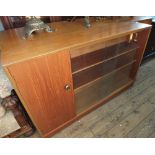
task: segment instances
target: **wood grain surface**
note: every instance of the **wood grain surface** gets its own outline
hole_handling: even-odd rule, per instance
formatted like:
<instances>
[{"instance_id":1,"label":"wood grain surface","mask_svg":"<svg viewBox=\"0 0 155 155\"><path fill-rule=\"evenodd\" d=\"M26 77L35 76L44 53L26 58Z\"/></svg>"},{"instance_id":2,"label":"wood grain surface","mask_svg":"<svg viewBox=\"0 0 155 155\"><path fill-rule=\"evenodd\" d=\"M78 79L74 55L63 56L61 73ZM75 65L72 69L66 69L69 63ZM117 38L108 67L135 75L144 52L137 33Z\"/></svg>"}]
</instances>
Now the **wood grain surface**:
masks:
<instances>
[{"instance_id":1,"label":"wood grain surface","mask_svg":"<svg viewBox=\"0 0 155 155\"><path fill-rule=\"evenodd\" d=\"M2 64L28 113L41 135L46 137L51 135L98 107L112 98L122 91L126 89L133 84L135 78L143 56L148 37L150 32L151 26L147 24L142 24L134 22L111 22L109 23L95 22L91 24L93 25L89 30L84 27L82 22L78 21L73 23L64 22L56 23L52 25L57 31L53 33L39 32L27 40L23 40L23 28L13 30L9 30L4 32L0 32L0 47ZM90 53L105 47L109 47L112 46L113 55L109 55L106 61L99 60L99 56L88 63ZM86 53L88 57L87 60L88 64L84 65L72 74L71 67L71 59L75 60L76 56L81 56ZM128 46L121 46L123 41L128 41L129 36L135 35L138 32L138 40L135 44L137 46L128 51ZM77 84L76 88L85 84L94 82L96 80L97 85L86 85L86 92L84 88L73 91L73 84ZM95 96L93 102L87 103L88 99ZM124 48L123 52L118 51L120 47ZM75 75L78 75L78 80L75 79ZM133 44L133 38L129 44ZM98 77L101 80L97 83ZM116 46L116 51L114 45L117 44ZM85 69L89 72L84 72ZM63 88L70 88L67 90ZM76 101L74 103L74 96ZM87 69L83 67L89 67ZM150 113L151 105L150 107L149 111Z\"/></svg>"},{"instance_id":2,"label":"wood grain surface","mask_svg":"<svg viewBox=\"0 0 155 155\"><path fill-rule=\"evenodd\" d=\"M23 103L26 109L29 113L35 124L43 135L48 132L74 117L75 116L74 97L72 84L71 71L69 59L69 52L63 51L56 54L52 54L47 56L36 58L30 61L26 61L22 63L13 65L8 68L10 73L13 78L15 85L15 87L19 90L20 94L23 99L24 103ZM67 83L71 87L69 91L64 91L64 87Z\"/></svg>"},{"instance_id":3,"label":"wood grain surface","mask_svg":"<svg viewBox=\"0 0 155 155\"><path fill-rule=\"evenodd\" d=\"M56 32L50 33L43 32L39 32L27 40L23 39L24 35L23 34L23 28L16 29L12 30L8 30L3 32L0 32L0 40L1 62L3 66L4 66L26 60L43 55L48 53L52 53L71 48L84 46L105 41L110 40L128 35L132 33L140 31L146 28L150 28L152 26L151 25L133 22L110 22L112 23L96 22L92 23L92 27L90 29L86 29L83 25L83 22L77 22L79 21L71 23L67 22L63 22L53 23L52 25L56 30Z\"/></svg>"}]
</instances>

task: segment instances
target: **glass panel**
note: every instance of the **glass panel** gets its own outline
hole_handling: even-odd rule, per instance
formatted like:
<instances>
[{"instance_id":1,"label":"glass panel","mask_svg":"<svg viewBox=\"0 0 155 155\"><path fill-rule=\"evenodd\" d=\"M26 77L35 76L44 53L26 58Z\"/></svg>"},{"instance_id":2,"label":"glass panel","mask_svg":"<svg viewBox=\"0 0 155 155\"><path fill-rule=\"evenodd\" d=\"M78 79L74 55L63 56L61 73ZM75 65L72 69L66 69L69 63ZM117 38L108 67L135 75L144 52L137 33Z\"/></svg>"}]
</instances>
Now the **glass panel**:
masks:
<instances>
[{"instance_id":1,"label":"glass panel","mask_svg":"<svg viewBox=\"0 0 155 155\"><path fill-rule=\"evenodd\" d=\"M112 58L109 60L104 61L98 64L96 64L85 69L75 73L73 73L73 83L74 89L75 89L94 80L95 80L100 77L110 73L111 72L131 62L135 59L135 56L136 50L134 50L127 53L121 55L117 57Z\"/></svg>"},{"instance_id":2,"label":"glass panel","mask_svg":"<svg viewBox=\"0 0 155 155\"><path fill-rule=\"evenodd\" d=\"M71 56L72 73L73 79L73 83L75 95L76 112L78 114L85 111L92 106L101 102L106 98L112 96L116 92L117 92L129 84L133 81L130 77L131 75L131 71L134 66L136 54L138 47L137 43L133 42L128 43L128 35L120 38L111 40L106 42L93 44L89 46L84 47L76 48L70 52Z\"/></svg>"},{"instance_id":3,"label":"glass panel","mask_svg":"<svg viewBox=\"0 0 155 155\"><path fill-rule=\"evenodd\" d=\"M110 58L113 57L117 56L123 53L125 53L132 50L137 49L137 45L134 43L123 42L123 43L116 44L112 46L100 49L92 52L75 57L71 59L72 67L72 72L74 72L83 68L87 67L91 65L102 61Z\"/></svg>"},{"instance_id":4,"label":"glass panel","mask_svg":"<svg viewBox=\"0 0 155 155\"><path fill-rule=\"evenodd\" d=\"M103 100L104 98L109 96L110 95L115 91L123 86L129 82L131 82L130 76L130 72L132 67L132 64L124 67L119 70L115 71L111 73L106 76L102 77L99 79L93 82L89 85L83 87L79 89L75 90L75 98L76 110L77 114L78 114L86 110L92 106Z\"/></svg>"}]
</instances>

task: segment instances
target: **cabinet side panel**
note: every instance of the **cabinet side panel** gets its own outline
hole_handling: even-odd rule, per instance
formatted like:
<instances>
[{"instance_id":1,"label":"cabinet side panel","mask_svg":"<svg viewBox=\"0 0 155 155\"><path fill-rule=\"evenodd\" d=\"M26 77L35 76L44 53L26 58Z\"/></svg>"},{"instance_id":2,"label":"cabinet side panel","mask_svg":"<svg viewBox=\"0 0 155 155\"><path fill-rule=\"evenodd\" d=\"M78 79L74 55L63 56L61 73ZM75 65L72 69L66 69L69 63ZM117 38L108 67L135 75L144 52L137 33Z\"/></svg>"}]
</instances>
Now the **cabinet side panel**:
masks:
<instances>
[{"instance_id":1,"label":"cabinet side panel","mask_svg":"<svg viewBox=\"0 0 155 155\"><path fill-rule=\"evenodd\" d=\"M136 77L137 72L140 65L142 61L143 56L145 51L146 45L150 34L151 28L148 28L144 30L139 32L138 33L137 43L139 47L136 54L136 62L131 73L131 78L134 80Z\"/></svg>"},{"instance_id":2,"label":"cabinet side panel","mask_svg":"<svg viewBox=\"0 0 155 155\"><path fill-rule=\"evenodd\" d=\"M23 100L26 108L27 108L30 115L37 126L43 135L46 134L60 125L61 125L75 116L74 98L71 73L70 60L69 53L64 51L65 52L60 52L53 54L44 56L27 61L12 65L8 68L10 73ZM63 87L67 84L71 85L70 91L65 91Z\"/></svg>"}]
</instances>

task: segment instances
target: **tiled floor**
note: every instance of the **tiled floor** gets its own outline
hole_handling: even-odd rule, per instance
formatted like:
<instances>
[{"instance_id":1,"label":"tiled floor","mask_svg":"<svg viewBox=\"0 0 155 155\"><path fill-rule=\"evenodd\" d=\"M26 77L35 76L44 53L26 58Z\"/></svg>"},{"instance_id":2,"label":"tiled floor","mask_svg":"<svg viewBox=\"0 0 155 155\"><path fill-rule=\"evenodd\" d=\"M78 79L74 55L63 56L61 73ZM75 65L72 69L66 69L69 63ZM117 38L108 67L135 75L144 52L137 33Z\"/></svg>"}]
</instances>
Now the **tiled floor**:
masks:
<instances>
[{"instance_id":1,"label":"tiled floor","mask_svg":"<svg viewBox=\"0 0 155 155\"><path fill-rule=\"evenodd\" d=\"M152 59L142 65L139 71L136 81L132 87L115 98L106 104L105 104L96 110L92 112L78 121L56 134L52 137L69 137L67 138L76 137L80 138L85 137L155 137L155 59ZM37 132L31 137L40 137Z\"/></svg>"}]
</instances>

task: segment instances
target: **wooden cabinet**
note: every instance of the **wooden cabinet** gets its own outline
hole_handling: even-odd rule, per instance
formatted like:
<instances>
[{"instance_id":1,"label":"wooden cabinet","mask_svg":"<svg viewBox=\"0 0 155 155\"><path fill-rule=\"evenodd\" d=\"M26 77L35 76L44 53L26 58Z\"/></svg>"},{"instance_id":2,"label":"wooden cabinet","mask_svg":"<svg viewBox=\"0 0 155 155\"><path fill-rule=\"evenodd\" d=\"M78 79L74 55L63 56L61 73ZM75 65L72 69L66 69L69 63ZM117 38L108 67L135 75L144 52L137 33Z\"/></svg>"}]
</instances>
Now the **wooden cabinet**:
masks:
<instances>
[{"instance_id":1,"label":"wooden cabinet","mask_svg":"<svg viewBox=\"0 0 155 155\"><path fill-rule=\"evenodd\" d=\"M76 23L52 23L53 27L58 27L58 31L51 33L42 32L28 40L22 40L22 33L23 29L10 30L0 33L2 64L8 76L33 122L43 137L48 137L101 105L132 85L136 77L137 72L142 59L150 31L151 26L145 24L130 22L111 23L105 24L101 22L97 23L90 29L85 29L80 20Z\"/></svg>"},{"instance_id":2,"label":"wooden cabinet","mask_svg":"<svg viewBox=\"0 0 155 155\"><path fill-rule=\"evenodd\" d=\"M18 89L23 99L23 101L28 112L29 112L42 135L45 135L52 130L57 128L57 127L71 119L75 116L74 98L72 82L70 63L69 52L65 51L60 51L59 53L51 54L36 58L26 61L18 63L13 65L8 68L11 76L15 81L16 88ZM70 88L66 91L65 87L68 84Z\"/></svg>"}]
</instances>

